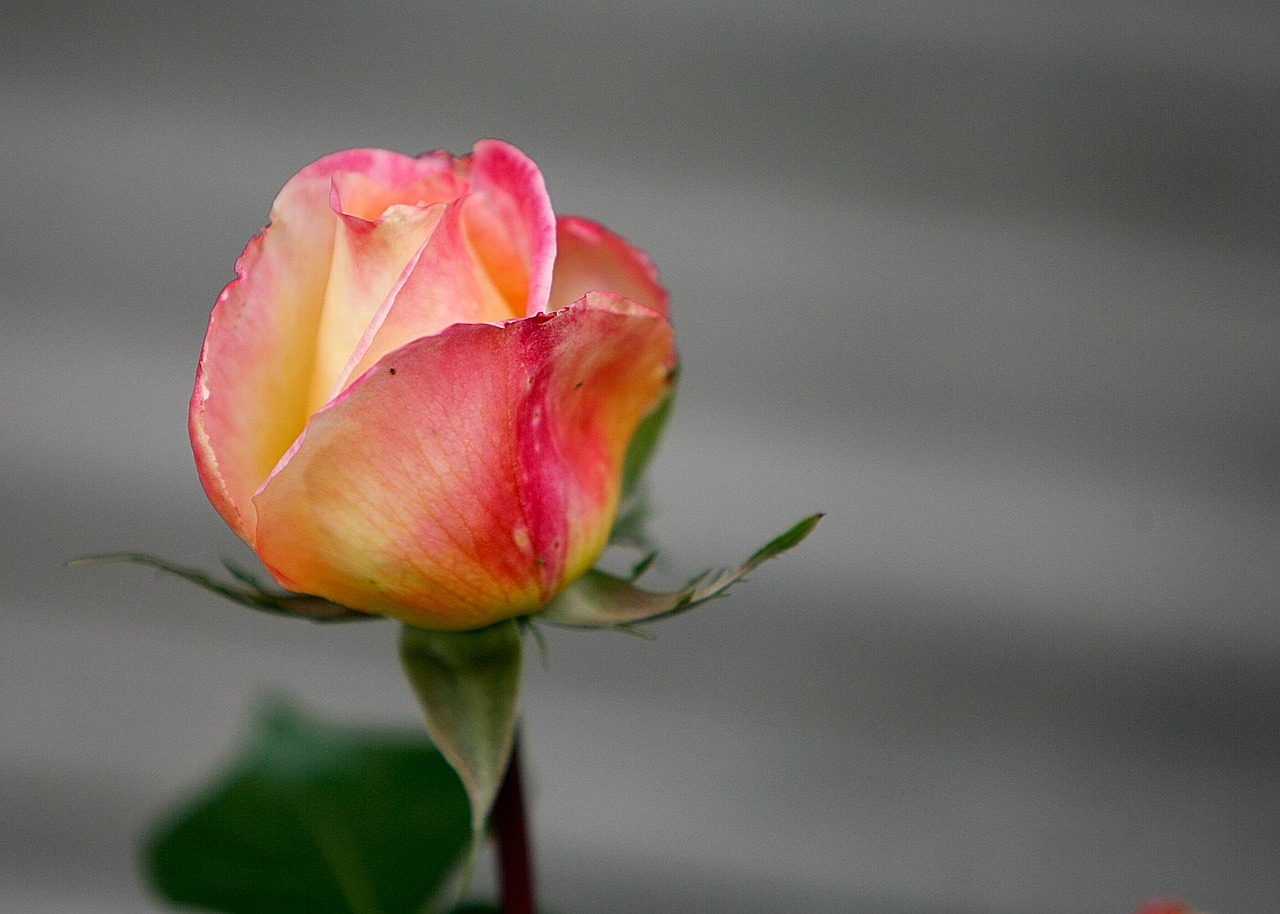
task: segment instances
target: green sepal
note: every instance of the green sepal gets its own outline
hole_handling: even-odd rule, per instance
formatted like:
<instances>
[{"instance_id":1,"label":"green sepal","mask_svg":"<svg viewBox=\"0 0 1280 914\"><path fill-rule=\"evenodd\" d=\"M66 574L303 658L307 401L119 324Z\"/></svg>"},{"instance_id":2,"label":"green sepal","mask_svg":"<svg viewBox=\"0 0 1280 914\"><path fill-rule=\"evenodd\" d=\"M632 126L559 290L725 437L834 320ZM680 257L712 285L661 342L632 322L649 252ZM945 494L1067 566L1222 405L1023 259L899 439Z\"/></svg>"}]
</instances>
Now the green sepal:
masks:
<instances>
[{"instance_id":1,"label":"green sepal","mask_svg":"<svg viewBox=\"0 0 1280 914\"><path fill-rule=\"evenodd\" d=\"M400 646L402 664L422 711L429 735L460 777L470 801L473 835L480 835L510 761L520 700L521 642L520 624L512 620L479 630L456 632L432 631L404 625Z\"/></svg>"},{"instance_id":2,"label":"green sepal","mask_svg":"<svg viewBox=\"0 0 1280 914\"><path fill-rule=\"evenodd\" d=\"M276 698L257 709L252 736L231 765L197 795L161 822L147 838L143 856L150 882L157 894L173 905L235 914L421 914L434 901L448 901L443 891L470 843L468 797L452 768L421 731L327 725Z\"/></svg>"},{"instance_id":3,"label":"green sepal","mask_svg":"<svg viewBox=\"0 0 1280 914\"><path fill-rule=\"evenodd\" d=\"M268 613L295 617L317 622L334 622L376 619L381 617L359 612L320 597L266 587L250 572L228 561L222 563L235 580L231 582L219 580L198 569L176 564L154 556L140 553L114 553L81 557L70 561L69 565L129 563L147 566L175 576L241 605Z\"/></svg>"},{"instance_id":4,"label":"green sepal","mask_svg":"<svg viewBox=\"0 0 1280 914\"><path fill-rule=\"evenodd\" d=\"M582 628L627 628L683 612L721 595L762 563L798 545L816 526L823 515L815 514L799 522L755 552L746 562L736 568L704 573L679 590L670 592L653 592L635 586L634 581L647 567L649 557L639 565L630 578L622 578L597 570L590 571L555 598L535 619L558 625Z\"/></svg>"}]
</instances>

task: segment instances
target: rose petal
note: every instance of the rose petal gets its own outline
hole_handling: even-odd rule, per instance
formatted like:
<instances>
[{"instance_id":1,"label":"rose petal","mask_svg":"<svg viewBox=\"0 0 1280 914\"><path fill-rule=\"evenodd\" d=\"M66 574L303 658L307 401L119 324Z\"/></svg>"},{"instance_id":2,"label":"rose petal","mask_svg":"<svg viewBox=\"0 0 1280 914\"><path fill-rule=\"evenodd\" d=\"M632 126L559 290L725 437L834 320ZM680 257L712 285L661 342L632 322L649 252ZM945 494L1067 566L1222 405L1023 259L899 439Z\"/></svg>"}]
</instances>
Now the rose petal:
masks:
<instances>
[{"instance_id":1,"label":"rose petal","mask_svg":"<svg viewBox=\"0 0 1280 914\"><path fill-rule=\"evenodd\" d=\"M484 201L485 206L472 208L467 215L468 239L496 285L518 314L531 315L546 310L556 256L556 220L541 172L533 161L516 147L498 140L482 140L476 144L473 156L472 177L475 195Z\"/></svg>"},{"instance_id":2,"label":"rose petal","mask_svg":"<svg viewBox=\"0 0 1280 914\"><path fill-rule=\"evenodd\" d=\"M296 175L280 192L272 208L270 225L251 240L236 265L237 277L223 290L214 308L203 347L190 406L189 427L199 474L210 500L236 533L250 541L256 520L251 497L305 425L307 398L311 381L311 347L296 342L315 338L328 275L334 225L329 209L330 175L344 157L339 154L323 159Z\"/></svg>"},{"instance_id":3,"label":"rose petal","mask_svg":"<svg viewBox=\"0 0 1280 914\"><path fill-rule=\"evenodd\" d=\"M669 295L658 279L657 271L646 254L600 224L580 217L562 216L557 220L557 252L548 310L555 310L577 300L590 291L611 291L654 310L665 317L669 317Z\"/></svg>"},{"instance_id":4,"label":"rose petal","mask_svg":"<svg viewBox=\"0 0 1280 914\"><path fill-rule=\"evenodd\" d=\"M362 214L381 203L372 189L383 184L419 192L415 182L454 182L452 160L437 154L417 159L382 150L356 149L328 155L299 172L285 185L273 204L269 225L251 241L236 265L237 277L222 292L211 316L190 406L189 424L197 466L207 494L227 522L241 537L251 541L256 521L252 496L307 423L315 398L316 342L326 321L336 326L327 336L342 336L335 328L347 322L335 317L336 300L326 307L326 290L330 285L337 220L330 206L335 176L348 172L361 172L368 178L350 191L351 205Z\"/></svg>"},{"instance_id":5,"label":"rose petal","mask_svg":"<svg viewBox=\"0 0 1280 914\"><path fill-rule=\"evenodd\" d=\"M391 205L373 222L345 214L338 216L329 278L322 317L315 342L315 356L307 412L313 413L338 394L349 377L348 369L354 351L411 262L431 236L446 210L445 202L427 206Z\"/></svg>"},{"instance_id":6,"label":"rose petal","mask_svg":"<svg viewBox=\"0 0 1280 914\"><path fill-rule=\"evenodd\" d=\"M403 278L403 284L390 295L357 345L339 383L360 376L387 353L417 338L438 332L455 323L496 323L545 310L556 252L555 219L543 180L535 164L520 151L500 141L480 141L467 165L473 192L447 207L429 240Z\"/></svg>"},{"instance_id":7,"label":"rose petal","mask_svg":"<svg viewBox=\"0 0 1280 914\"><path fill-rule=\"evenodd\" d=\"M343 153L342 168L333 174L332 210L374 223L390 206L398 204L421 206L450 201L468 192L469 183L466 177L465 158L455 158L443 150L412 156L379 149L352 149Z\"/></svg>"},{"instance_id":8,"label":"rose petal","mask_svg":"<svg viewBox=\"0 0 1280 914\"><path fill-rule=\"evenodd\" d=\"M359 169L334 173L330 204L338 222L322 319L318 334L308 410L312 414L339 393L351 376L353 354L405 273L435 229L449 203L470 193L467 158L457 159L441 151L414 158L372 149L360 152L379 154L351 164Z\"/></svg>"},{"instance_id":9,"label":"rose petal","mask_svg":"<svg viewBox=\"0 0 1280 914\"><path fill-rule=\"evenodd\" d=\"M283 586L428 628L465 630L537 610L570 580L585 572L603 549L617 504L621 461L636 424L665 395L675 357L672 328L658 314L612 295L598 293L558 313L513 321L503 326L464 323L394 350L313 419L296 447L254 499L260 517L254 549Z\"/></svg>"}]
</instances>

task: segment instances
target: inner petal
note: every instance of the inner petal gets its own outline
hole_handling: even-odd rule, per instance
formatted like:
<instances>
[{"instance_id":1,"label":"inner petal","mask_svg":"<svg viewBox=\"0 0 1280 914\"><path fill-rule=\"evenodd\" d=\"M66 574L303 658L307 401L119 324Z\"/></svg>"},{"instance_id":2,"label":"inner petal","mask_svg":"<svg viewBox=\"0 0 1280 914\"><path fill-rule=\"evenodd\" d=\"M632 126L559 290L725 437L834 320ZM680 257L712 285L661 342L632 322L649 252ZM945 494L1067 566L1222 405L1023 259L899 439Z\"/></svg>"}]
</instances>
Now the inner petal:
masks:
<instances>
[{"instance_id":1,"label":"inner petal","mask_svg":"<svg viewBox=\"0 0 1280 914\"><path fill-rule=\"evenodd\" d=\"M430 236L366 329L342 377L343 384L361 375L386 354L416 339L436 334L450 325L461 323L498 323L524 315L523 298L518 306L503 295L469 241L465 225L466 215L472 208L484 205L475 195L452 202L444 211Z\"/></svg>"},{"instance_id":2,"label":"inner petal","mask_svg":"<svg viewBox=\"0 0 1280 914\"><path fill-rule=\"evenodd\" d=\"M331 205L336 213L357 217L368 222L376 222L389 207L396 204L423 206L452 200L470 191L470 181L454 167L454 159L443 152L416 158L398 155L386 156L364 163L364 169L339 172L333 176Z\"/></svg>"},{"instance_id":3,"label":"inner petal","mask_svg":"<svg viewBox=\"0 0 1280 914\"><path fill-rule=\"evenodd\" d=\"M315 358L308 399L308 416L337 395L344 380L343 372L360 340L406 267L434 230L446 208L444 203L428 205L391 204L373 222L344 212L338 215L327 286L315 344Z\"/></svg>"},{"instance_id":4,"label":"inner petal","mask_svg":"<svg viewBox=\"0 0 1280 914\"><path fill-rule=\"evenodd\" d=\"M530 242L524 236L521 215L510 198L477 192L463 214L464 232L468 248L498 295L502 298L511 317L525 316L529 307L531 270Z\"/></svg>"}]
</instances>

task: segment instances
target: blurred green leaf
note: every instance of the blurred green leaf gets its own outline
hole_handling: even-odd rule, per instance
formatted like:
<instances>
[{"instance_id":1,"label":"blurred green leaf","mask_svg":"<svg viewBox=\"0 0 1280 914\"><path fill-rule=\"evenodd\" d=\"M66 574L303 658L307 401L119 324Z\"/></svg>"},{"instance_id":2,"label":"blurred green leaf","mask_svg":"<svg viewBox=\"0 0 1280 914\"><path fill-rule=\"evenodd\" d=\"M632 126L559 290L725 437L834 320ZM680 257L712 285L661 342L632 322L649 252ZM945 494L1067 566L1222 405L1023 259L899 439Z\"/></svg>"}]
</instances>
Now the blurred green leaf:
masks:
<instances>
[{"instance_id":1,"label":"blurred green leaf","mask_svg":"<svg viewBox=\"0 0 1280 914\"><path fill-rule=\"evenodd\" d=\"M653 592L636 586L633 582L647 567L651 556L641 563L630 578L622 578L597 570L590 571L560 594L535 618L549 623L578 628L627 628L686 611L724 593L762 563L796 546L808 536L822 518L822 514L815 514L800 521L759 549L745 562L736 568L704 573L679 590L668 592Z\"/></svg>"},{"instance_id":2,"label":"blurred green leaf","mask_svg":"<svg viewBox=\"0 0 1280 914\"><path fill-rule=\"evenodd\" d=\"M259 709L250 741L222 776L157 827L146 843L145 860L151 884L159 896L175 905L230 914L420 914L439 892L469 844L471 830L467 797L453 769L424 735L409 731L331 726L276 700Z\"/></svg>"}]
</instances>

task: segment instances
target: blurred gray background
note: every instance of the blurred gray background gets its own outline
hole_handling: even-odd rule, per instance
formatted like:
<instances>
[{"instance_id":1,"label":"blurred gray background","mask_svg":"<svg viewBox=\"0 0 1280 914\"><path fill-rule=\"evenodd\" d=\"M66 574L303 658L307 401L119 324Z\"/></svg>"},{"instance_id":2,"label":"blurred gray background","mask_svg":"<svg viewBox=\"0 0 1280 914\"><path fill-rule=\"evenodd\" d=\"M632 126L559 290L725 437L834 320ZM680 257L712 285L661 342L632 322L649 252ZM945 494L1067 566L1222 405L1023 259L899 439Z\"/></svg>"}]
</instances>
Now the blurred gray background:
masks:
<instances>
[{"instance_id":1,"label":"blurred gray background","mask_svg":"<svg viewBox=\"0 0 1280 914\"><path fill-rule=\"evenodd\" d=\"M612 634L552 633L548 666L531 665L527 709L543 897L558 912L1124 913L1147 894L1181 893L1218 914L1271 914L1280 909L1280 402L1280 193L1280 19L1273 4L1111 3L575 2L147 3L7 3L0 21L0 398L0 911L75 914L155 911L134 871L134 842L147 822L227 757L258 691L278 685L330 716L412 724L416 712L393 657L394 625L323 628L260 617L138 568L63 569L74 555L133 548L204 566L246 554L202 497L185 437L185 406L208 311L279 187L304 163L346 145L464 151L483 135L510 139L541 163L557 210L596 217L651 251L671 289L684 362L680 405L653 477L668 578L733 561L813 509L829 515L808 544L761 571L729 600L658 627L654 643Z\"/></svg>"}]
</instances>

